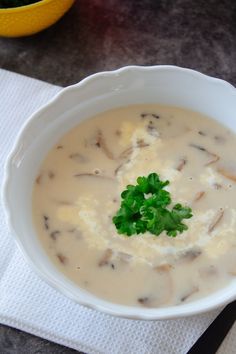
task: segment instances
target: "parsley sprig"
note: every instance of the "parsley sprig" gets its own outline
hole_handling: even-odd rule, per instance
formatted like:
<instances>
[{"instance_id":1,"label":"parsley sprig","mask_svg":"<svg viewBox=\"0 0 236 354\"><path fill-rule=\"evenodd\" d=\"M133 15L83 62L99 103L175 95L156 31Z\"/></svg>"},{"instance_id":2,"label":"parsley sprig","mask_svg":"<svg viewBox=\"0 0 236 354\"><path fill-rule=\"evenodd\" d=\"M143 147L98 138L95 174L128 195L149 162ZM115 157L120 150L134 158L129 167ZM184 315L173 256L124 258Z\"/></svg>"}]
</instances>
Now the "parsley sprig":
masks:
<instances>
[{"instance_id":1,"label":"parsley sprig","mask_svg":"<svg viewBox=\"0 0 236 354\"><path fill-rule=\"evenodd\" d=\"M188 207L184 207L180 204L176 204L171 208L167 208L172 202L170 193L164 189L169 183L169 181L161 181L157 173L152 173L145 177L137 177L137 185L128 185L126 190L121 193L122 203L121 201L121 206L117 213L113 218L113 222L115 225L119 234L125 234L129 236L136 234L144 233L147 231L157 236L165 230L168 236L174 237L188 229L187 225L182 222L183 219L188 219L192 217L192 210Z\"/></svg>"}]
</instances>

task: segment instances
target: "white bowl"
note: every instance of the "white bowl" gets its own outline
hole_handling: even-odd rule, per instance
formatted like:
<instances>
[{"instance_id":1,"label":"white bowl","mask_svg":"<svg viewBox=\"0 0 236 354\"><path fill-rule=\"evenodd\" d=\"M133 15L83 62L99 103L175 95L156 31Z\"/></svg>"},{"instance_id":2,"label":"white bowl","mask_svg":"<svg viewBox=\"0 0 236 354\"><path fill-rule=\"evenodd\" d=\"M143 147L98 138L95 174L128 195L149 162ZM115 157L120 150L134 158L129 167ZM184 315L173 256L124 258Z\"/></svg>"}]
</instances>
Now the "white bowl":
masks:
<instances>
[{"instance_id":1,"label":"white bowl","mask_svg":"<svg viewBox=\"0 0 236 354\"><path fill-rule=\"evenodd\" d=\"M50 102L31 116L20 133L6 165L4 191L4 201L9 225L16 240L26 259L44 280L70 298L83 305L117 316L138 319L165 319L191 315L207 311L228 303L236 298L236 280L226 287L202 299L186 304L170 307L150 309L118 305L99 298L78 287L57 270L45 253L37 237L32 221L31 200L33 183L40 165L48 151L59 139L66 132L81 121L98 113L116 107L139 103L158 103L178 106L193 110L212 117L236 132L236 89L228 83L218 79L212 78L192 70L169 66L138 67L130 66L115 71L98 73L87 78L75 85L64 89Z\"/></svg>"}]
</instances>

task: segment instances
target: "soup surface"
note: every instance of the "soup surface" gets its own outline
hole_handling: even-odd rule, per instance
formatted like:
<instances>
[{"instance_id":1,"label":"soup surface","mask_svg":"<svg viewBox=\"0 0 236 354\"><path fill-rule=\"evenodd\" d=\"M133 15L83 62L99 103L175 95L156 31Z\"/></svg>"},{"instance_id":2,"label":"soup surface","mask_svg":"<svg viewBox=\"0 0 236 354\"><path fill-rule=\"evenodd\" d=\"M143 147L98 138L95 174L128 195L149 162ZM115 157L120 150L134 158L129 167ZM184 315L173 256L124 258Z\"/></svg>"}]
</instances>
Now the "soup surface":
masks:
<instances>
[{"instance_id":1,"label":"soup surface","mask_svg":"<svg viewBox=\"0 0 236 354\"><path fill-rule=\"evenodd\" d=\"M64 136L48 154L41 167L35 182L33 193L33 216L39 238L46 252L55 265L71 280L90 292L112 302L136 306L157 307L185 303L207 295L229 283L236 276L236 164L235 160L236 142L236 135L215 121L196 113L179 108L156 105L134 105L105 112L81 123ZM175 237L170 237L164 232L158 237L147 232L140 235L127 236L118 234L112 220L120 206L120 194L128 184L136 184L137 176L145 176L155 171L162 180L169 180L171 184L165 188L171 193L173 204L180 203L192 208L193 217L185 221L189 229Z\"/></svg>"}]
</instances>

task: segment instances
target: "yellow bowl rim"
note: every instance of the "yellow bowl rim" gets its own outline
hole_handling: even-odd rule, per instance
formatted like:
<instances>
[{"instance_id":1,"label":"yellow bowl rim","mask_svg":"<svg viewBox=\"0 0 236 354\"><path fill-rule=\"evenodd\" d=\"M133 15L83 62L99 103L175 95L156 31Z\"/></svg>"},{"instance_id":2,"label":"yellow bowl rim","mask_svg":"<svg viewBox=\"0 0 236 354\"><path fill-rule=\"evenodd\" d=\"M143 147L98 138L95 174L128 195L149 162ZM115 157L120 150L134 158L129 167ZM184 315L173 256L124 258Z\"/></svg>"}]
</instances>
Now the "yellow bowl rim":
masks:
<instances>
[{"instance_id":1,"label":"yellow bowl rim","mask_svg":"<svg viewBox=\"0 0 236 354\"><path fill-rule=\"evenodd\" d=\"M16 7L10 8L2 8L0 9L0 13L10 13L23 12L30 9L38 7L51 2L56 1L54 0L40 0L40 1L30 4Z\"/></svg>"}]
</instances>

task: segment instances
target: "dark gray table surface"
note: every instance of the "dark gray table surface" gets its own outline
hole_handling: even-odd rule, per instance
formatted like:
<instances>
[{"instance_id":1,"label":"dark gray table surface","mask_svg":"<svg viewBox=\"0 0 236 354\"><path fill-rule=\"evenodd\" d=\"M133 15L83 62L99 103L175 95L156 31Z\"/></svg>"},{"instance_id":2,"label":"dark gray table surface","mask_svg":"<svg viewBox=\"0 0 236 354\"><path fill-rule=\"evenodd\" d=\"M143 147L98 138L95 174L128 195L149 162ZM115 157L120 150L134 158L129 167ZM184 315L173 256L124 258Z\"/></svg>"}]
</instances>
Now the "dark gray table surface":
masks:
<instances>
[{"instance_id":1,"label":"dark gray table surface","mask_svg":"<svg viewBox=\"0 0 236 354\"><path fill-rule=\"evenodd\" d=\"M76 0L75 4L71 9L57 24L41 33L31 37L14 39L0 38L0 67L59 85L65 86L79 81L88 75L99 71L115 69L127 65L140 65L171 64L195 69L207 74L225 79L236 86L236 0L104 0ZM8 327L0 325L0 354L30 353L60 353L71 354L75 351Z\"/></svg>"}]
</instances>

